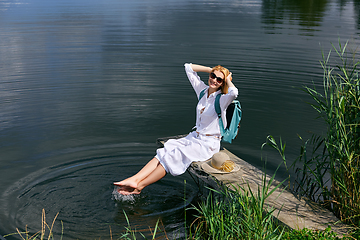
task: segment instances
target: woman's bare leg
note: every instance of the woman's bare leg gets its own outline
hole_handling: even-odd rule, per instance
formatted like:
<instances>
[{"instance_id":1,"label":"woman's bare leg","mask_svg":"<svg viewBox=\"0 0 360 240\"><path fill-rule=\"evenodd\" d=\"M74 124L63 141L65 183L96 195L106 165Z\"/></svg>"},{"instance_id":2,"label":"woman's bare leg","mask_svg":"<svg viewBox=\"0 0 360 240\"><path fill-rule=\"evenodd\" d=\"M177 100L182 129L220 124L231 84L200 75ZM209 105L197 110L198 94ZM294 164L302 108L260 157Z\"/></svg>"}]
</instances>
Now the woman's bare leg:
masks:
<instances>
[{"instance_id":1,"label":"woman's bare leg","mask_svg":"<svg viewBox=\"0 0 360 240\"><path fill-rule=\"evenodd\" d=\"M138 183L137 188L131 188L127 187L121 188L119 189L119 193L125 195L136 194L140 194L143 188L159 180L165 176L166 174L166 172L164 168L161 164L158 164L158 165L154 171L144 179Z\"/></svg>"},{"instance_id":2,"label":"woman's bare leg","mask_svg":"<svg viewBox=\"0 0 360 240\"><path fill-rule=\"evenodd\" d=\"M161 164L158 164L157 168L149 175L144 179L140 182L139 183L137 189L139 192L140 193L142 189L151 184L158 181L163 178L166 174L166 172L164 168Z\"/></svg>"},{"instance_id":3,"label":"woman's bare leg","mask_svg":"<svg viewBox=\"0 0 360 240\"><path fill-rule=\"evenodd\" d=\"M165 172L162 177L158 178L156 181L162 178L166 174L165 170L160 163L158 159L154 157L151 161L150 161L136 174L135 175L124 180L119 182L114 182L113 184L120 187L119 192L123 194L130 193L128 192L135 193L134 190L138 189L138 184L148 177L149 176L160 166L164 171ZM144 188L143 186L139 192L140 194L140 191ZM149 178L152 179L153 177Z\"/></svg>"}]
</instances>

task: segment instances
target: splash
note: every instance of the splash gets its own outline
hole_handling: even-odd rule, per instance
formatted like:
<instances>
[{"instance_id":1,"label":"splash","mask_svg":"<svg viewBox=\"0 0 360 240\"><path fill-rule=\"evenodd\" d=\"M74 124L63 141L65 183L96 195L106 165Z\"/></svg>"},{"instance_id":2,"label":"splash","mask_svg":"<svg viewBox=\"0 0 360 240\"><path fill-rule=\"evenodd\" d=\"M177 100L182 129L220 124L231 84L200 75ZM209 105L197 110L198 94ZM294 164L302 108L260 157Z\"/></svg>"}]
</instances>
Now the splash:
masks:
<instances>
[{"instance_id":1,"label":"splash","mask_svg":"<svg viewBox=\"0 0 360 240\"><path fill-rule=\"evenodd\" d=\"M115 186L113 191L112 194L112 199L115 199L116 201L125 202L131 202L131 203L135 202L136 199L134 194L126 195L121 194L117 191L120 189L118 186Z\"/></svg>"}]
</instances>

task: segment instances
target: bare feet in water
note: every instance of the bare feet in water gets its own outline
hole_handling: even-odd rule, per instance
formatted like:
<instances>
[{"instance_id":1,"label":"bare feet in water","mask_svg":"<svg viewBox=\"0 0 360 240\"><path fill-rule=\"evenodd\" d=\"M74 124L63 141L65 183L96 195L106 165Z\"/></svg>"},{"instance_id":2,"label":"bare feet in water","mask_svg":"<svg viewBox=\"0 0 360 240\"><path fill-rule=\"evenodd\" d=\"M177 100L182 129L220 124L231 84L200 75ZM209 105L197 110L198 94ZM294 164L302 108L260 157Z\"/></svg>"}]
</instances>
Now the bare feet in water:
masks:
<instances>
[{"instance_id":1,"label":"bare feet in water","mask_svg":"<svg viewBox=\"0 0 360 240\"><path fill-rule=\"evenodd\" d=\"M123 195L140 194L141 191L136 188L138 187L136 182L131 180L132 179L127 179L119 182L115 182L113 183L114 185L120 187L116 190L121 194Z\"/></svg>"},{"instance_id":2,"label":"bare feet in water","mask_svg":"<svg viewBox=\"0 0 360 240\"><path fill-rule=\"evenodd\" d=\"M121 187L117 190L120 194L125 195L140 194L141 192L140 190L132 188L121 188Z\"/></svg>"},{"instance_id":3,"label":"bare feet in water","mask_svg":"<svg viewBox=\"0 0 360 240\"><path fill-rule=\"evenodd\" d=\"M136 194L140 194L143 188L159 180L165 176L166 174L165 168L161 165L158 159L154 157L151 161L150 161L136 174L122 181L112 183L120 188L116 190L121 194L125 195Z\"/></svg>"}]
</instances>

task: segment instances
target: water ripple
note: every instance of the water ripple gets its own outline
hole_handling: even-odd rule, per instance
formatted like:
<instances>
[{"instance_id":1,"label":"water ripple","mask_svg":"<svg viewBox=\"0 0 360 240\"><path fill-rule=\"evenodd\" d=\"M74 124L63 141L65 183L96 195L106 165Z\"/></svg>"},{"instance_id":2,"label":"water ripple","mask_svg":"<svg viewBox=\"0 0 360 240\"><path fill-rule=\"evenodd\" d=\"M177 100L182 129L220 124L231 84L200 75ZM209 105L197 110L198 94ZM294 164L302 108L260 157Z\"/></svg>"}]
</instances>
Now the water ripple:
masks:
<instances>
[{"instance_id":1,"label":"water ripple","mask_svg":"<svg viewBox=\"0 0 360 240\"><path fill-rule=\"evenodd\" d=\"M186 187L187 196L183 195L183 179L168 176L147 188L138 196L120 197L114 194L114 189L112 182L128 177L133 174L134 169L140 169L143 163L150 156L143 156L139 150L139 154L124 154L108 156L79 158L75 160L40 169L20 179L3 192L1 197L2 203L2 208L10 223L9 229L17 227L24 227L31 222L32 229L40 229L41 209L45 209L50 218L59 212L58 220L63 221L66 229L66 234L72 238L86 239L95 235L99 236L109 231L109 223L114 232L120 232L125 225L124 210L134 225L146 228L161 217L166 223L166 218L175 214L184 208L184 196L189 203L197 194L197 188L190 183ZM67 154L71 155L75 152L86 154L92 152L86 147L62 151L62 158L67 158ZM96 148L119 149L118 143L107 146L99 146ZM172 218L172 225L182 226L183 219L181 217L175 221ZM132 144L125 144L127 148L132 148L132 152L139 147ZM62 232L59 223L54 230L58 233ZM39 219L38 223L34 219Z\"/></svg>"}]
</instances>

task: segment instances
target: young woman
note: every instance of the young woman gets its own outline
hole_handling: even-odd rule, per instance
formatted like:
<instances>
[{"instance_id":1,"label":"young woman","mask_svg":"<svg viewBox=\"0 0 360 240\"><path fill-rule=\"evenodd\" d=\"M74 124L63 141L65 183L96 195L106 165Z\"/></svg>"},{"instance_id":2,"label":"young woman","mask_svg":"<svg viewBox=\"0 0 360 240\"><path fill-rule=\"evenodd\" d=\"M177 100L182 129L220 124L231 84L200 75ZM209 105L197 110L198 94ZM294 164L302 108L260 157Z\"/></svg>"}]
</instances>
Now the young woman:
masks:
<instances>
[{"instance_id":1,"label":"young woman","mask_svg":"<svg viewBox=\"0 0 360 240\"><path fill-rule=\"evenodd\" d=\"M194 64L185 64L185 70L189 80L198 97L201 91L205 89L205 95L199 100L196 110L196 131L189 133L186 137L178 139L172 139L166 142L163 148L157 149L157 155L142 168L138 173L131 177L119 182L113 184L119 187L119 193L124 195L135 194L139 194L143 188L163 178L168 172L175 176L183 174L193 161L203 161L207 160L220 150L220 145L221 137L218 117L215 111L215 106L214 106L216 95L223 94L220 99L220 105L222 112L222 118L224 126L226 126L226 110L228 106L238 95L238 91L232 82L232 73L227 69L219 65L213 68ZM196 72L209 72L208 85L203 82Z\"/></svg>"}]
</instances>

